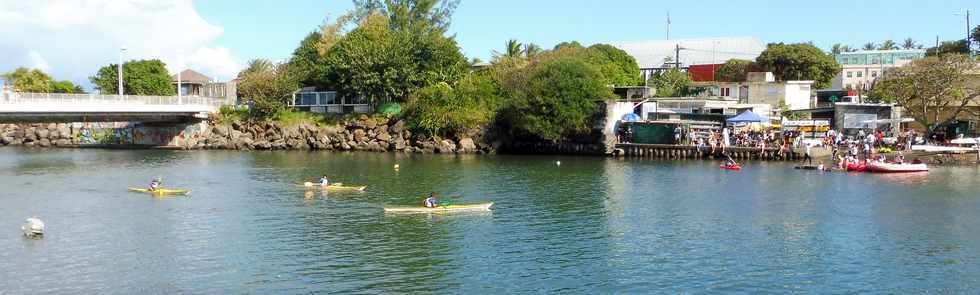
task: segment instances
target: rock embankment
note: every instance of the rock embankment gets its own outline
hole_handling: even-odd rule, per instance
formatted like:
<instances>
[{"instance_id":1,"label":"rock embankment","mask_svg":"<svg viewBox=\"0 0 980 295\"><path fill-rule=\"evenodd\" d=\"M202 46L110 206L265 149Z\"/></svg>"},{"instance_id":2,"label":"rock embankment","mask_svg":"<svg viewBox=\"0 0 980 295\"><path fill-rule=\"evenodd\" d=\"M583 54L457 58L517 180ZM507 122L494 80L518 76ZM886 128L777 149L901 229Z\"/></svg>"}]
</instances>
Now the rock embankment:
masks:
<instances>
[{"instance_id":1,"label":"rock embankment","mask_svg":"<svg viewBox=\"0 0 980 295\"><path fill-rule=\"evenodd\" d=\"M498 148L483 141L483 131L474 130L459 138L444 138L414 133L406 128L405 121L378 119L363 116L358 119L339 126L320 127L308 124L301 124L289 127L273 122L254 124L235 123L228 125L217 125L209 127L198 139L186 141L184 148L193 149L279 150L322 150L433 153L493 153Z\"/></svg>"},{"instance_id":2,"label":"rock embankment","mask_svg":"<svg viewBox=\"0 0 980 295\"><path fill-rule=\"evenodd\" d=\"M0 124L0 145L10 145L17 146L21 145L30 147L34 146L41 147L64 146L71 146L77 143L76 138L72 133L69 124L59 123L52 123L48 124Z\"/></svg>"}]
</instances>

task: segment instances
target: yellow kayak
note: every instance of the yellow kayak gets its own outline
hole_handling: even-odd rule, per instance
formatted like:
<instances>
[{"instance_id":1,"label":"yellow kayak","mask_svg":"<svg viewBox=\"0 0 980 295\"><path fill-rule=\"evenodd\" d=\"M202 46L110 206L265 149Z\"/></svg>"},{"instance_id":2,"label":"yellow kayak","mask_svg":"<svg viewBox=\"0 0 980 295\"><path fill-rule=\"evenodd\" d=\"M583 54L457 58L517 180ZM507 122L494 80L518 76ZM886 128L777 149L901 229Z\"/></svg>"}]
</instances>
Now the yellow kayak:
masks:
<instances>
[{"instance_id":1,"label":"yellow kayak","mask_svg":"<svg viewBox=\"0 0 980 295\"><path fill-rule=\"evenodd\" d=\"M436 212L445 212L468 211L489 211L493 203L489 202L490 203L466 204L456 204L445 206L440 206L432 208L419 206L401 206L385 207L383 208L385 212L415 213Z\"/></svg>"},{"instance_id":2,"label":"yellow kayak","mask_svg":"<svg viewBox=\"0 0 980 295\"><path fill-rule=\"evenodd\" d=\"M160 188L152 191L148 189L144 188L129 188L128 190L132 192L147 193L157 195L186 195L190 193L190 190L180 189L170 189Z\"/></svg>"},{"instance_id":3,"label":"yellow kayak","mask_svg":"<svg viewBox=\"0 0 980 295\"><path fill-rule=\"evenodd\" d=\"M366 186L345 186L341 184L333 184L326 186L322 186L317 183L305 182L302 186L313 189L318 189L332 191L364 191L366 188Z\"/></svg>"}]
</instances>

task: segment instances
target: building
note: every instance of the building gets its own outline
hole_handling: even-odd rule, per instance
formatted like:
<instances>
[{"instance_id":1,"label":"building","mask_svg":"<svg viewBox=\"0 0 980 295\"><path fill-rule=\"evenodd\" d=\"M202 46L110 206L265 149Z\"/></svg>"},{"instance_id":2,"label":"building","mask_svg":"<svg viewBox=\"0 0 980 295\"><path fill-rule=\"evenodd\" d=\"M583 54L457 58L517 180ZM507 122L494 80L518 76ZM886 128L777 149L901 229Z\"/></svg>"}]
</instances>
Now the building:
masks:
<instances>
[{"instance_id":1,"label":"building","mask_svg":"<svg viewBox=\"0 0 980 295\"><path fill-rule=\"evenodd\" d=\"M624 51L636 59L644 79L648 79L653 73L675 67L686 70L692 65L716 65L721 64L730 59L736 59L755 60L766 47L757 37L719 37L713 38L662 40L638 41L613 43L612 45Z\"/></svg>"},{"instance_id":2,"label":"building","mask_svg":"<svg viewBox=\"0 0 980 295\"><path fill-rule=\"evenodd\" d=\"M177 74L171 75L172 83L181 96L196 96L214 98L225 98L229 104L237 104L237 79L226 82L216 82L211 78L191 69L187 69Z\"/></svg>"},{"instance_id":3,"label":"building","mask_svg":"<svg viewBox=\"0 0 980 295\"><path fill-rule=\"evenodd\" d=\"M900 50L870 50L840 53L835 55L836 60L843 67L839 77L835 79L835 88L848 90L849 89L858 90L866 92L873 86L875 81L884 73L885 69L907 65L914 60L925 57L926 49L902 49Z\"/></svg>"},{"instance_id":4,"label":"building","mask_svg":"<svg viewBox=\"0 0 980 295\"><path fill-rule=\"evenodd\" d=\"M739 103L748 104L768 104L774 109L778 109L780 105L785 104L789 110L807 109L812 107L813 96L812 91L812 85L815 81L785 81L777 82L771 72L750 72L745 82L721 82L695 83L698 85L707 88L708 95L736 99Z\"/></svg>"}]
</instances>

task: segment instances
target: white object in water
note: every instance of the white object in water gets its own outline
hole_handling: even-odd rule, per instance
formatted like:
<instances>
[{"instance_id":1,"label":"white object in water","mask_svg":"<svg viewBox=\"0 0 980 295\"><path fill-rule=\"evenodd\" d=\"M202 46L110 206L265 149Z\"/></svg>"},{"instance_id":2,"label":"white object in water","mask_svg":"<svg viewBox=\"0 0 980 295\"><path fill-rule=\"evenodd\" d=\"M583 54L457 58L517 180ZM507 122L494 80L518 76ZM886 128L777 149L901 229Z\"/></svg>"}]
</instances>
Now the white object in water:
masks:
<instances>
[{"instance_id":1,"label":"white object in water","mask_svg":"<svg viewBox=\"0 0 980 295\"><path fill-rule=\"evenodd\" d=\"M393 168L395 169L393 170L398 170L400 169L400 165L398 164L394 164Z\"/></svg>"},{"instance_id":2,"label":"white object in water","mask_svg":"<svg viewBox=\"0 0 980 295\"><path fill-rule=\"evenodd\" d=\"M25 223L22 228L24 235L29 237L42 236L44 233L45 224L39 218L35 217L30 217L32 218L27 218Z\"/></svg>"},{"instance_id":3,"label":"white object in water","mask_svg":"<svg viewBox=\"0 0 980 295\"><path fill-rule=\"evenodd\" d=\"M556 165L559 166L561 165L561 161L556 161Z\"/></svg>"}]
</instances>

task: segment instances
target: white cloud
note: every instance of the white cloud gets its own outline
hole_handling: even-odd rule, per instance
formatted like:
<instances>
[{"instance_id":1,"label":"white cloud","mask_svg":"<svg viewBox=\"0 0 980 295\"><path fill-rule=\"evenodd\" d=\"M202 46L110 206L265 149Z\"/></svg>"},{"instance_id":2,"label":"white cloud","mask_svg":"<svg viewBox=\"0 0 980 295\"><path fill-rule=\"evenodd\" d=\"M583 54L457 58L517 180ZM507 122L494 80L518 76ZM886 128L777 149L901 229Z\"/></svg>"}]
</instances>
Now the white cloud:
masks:
<instances>
[{"instance_id":1,"label":"white cloud","mask_svg":"<svg viewBox=\"0 0 980 295\"><path fill-rule=\"evenodd\" d=\"M223 32L223 28L207 22L196 11L191 0L52 0L42 1L0 0L0 58L0 73L19 66L32 67L45 67L57 79L67 79L88 84L87 79L101 67L118 61L121 47L127 48L123 55L125 59L162 59L172 72L187 67L197 70L218 80L232 79L241 67L229 49L211 44Z\"/></svg>"}]
</instances>

